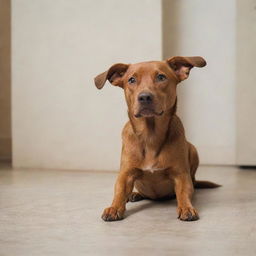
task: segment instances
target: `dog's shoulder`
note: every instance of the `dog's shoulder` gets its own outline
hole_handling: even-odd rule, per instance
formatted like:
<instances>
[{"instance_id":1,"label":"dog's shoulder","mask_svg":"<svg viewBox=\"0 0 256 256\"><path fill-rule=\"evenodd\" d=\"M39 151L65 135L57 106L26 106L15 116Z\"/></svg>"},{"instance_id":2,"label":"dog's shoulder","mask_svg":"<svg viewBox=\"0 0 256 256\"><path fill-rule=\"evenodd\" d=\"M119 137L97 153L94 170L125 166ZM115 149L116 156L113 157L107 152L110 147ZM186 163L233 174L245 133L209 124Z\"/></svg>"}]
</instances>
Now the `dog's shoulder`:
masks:
<instances>
[{"instance_id":1,"label":"dog's shoulder","mask_svg":"<svg viewBox=\"0 0 256 256\"><path fill-rule=\"evenodd\" d=\"M125 125L122 132L122 159L133 159L129 161L141 161L141 159L143 156L143 151L141 147L141 145L135 133L134 132L131 122L128 121Z\"/></svg>"},{"instance_id":2,"label":"dog's shoulder","mask_svg":"<svg viewBox=\"0 0 256 256\"><path fill-rule=\"evenodd\" d=\"M131 140L135 139L135 136L134 131L132 125L130 121L128 121L123 128L122 133L122 139L125 140Z\"/></svg>"}]
</instances>

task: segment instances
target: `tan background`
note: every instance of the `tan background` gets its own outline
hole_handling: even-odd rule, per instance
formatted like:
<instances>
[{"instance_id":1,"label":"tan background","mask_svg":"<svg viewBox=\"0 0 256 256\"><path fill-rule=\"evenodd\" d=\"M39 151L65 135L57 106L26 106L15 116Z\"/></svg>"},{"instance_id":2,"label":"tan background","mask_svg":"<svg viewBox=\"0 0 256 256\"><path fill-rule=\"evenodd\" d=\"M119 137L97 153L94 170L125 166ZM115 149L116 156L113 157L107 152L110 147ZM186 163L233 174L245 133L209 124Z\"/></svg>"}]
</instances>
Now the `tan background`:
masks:
<instances>
[{"instance_id":1,"label":"tan background","mask_svg":"<svg viewBox=\"0 0 256 256\"><path fill-rule=\"evenodd\" d=\"M153 59L161 59L161 1L149 0L140 0L122 1L118 0L104 1L93 0L59 1L46 0L42 1L26 0L12 0L12 40L13 53L12 57L13 101L13 162L14 166L75 169L91 169L116 170L119 166L121 145L120 136L122 127L127 120L126 107L122 90L107 84L100 92L94 85L93 78L99 73L104 71L116 62L136 62Z\"/></svg>"},{"instance_id":2,"label":"tan background","mask_svg":"<svg viewBox=\"0 0 256 256\"><path fill-rule=\"evenodd\" d=\"M106 69L115 62L134 62L166 58L173 55L203 55L208 63L206 68L193 70L189 79L179 86L179 106L178 111L186 128L187 136L198 148L202 164L255 164L256 144L251 142L256 141L254 112L255 106L254 68L253 61L255 34L255 0L246 1L163 0L120 1L116 0L102 1L87 0L66 1L52 1L12 0L12 82L13 162L14 166L79 169L118 169L121 143L120 134L123 125L127 119L126 108L121 90L108 85L101 91L97 91L93 84L93 77ZM1 0L1 36L1 91L0 157L10 158L11 145L10 134L10 29L9 1Z\"/></svg>"}]
</instances>

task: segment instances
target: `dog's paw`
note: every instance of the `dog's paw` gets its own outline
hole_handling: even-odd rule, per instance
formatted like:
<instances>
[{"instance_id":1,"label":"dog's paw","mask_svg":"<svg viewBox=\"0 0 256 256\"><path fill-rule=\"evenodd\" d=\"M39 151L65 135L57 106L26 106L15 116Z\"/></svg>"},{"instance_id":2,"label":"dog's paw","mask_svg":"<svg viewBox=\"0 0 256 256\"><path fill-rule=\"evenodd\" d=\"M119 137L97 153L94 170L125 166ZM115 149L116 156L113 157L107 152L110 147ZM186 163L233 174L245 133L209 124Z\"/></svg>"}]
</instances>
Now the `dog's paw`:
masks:
<instances>
[{"instance_id":1,"label":"dog's paw","mask_svg":"<svg viewBox=\"0 0 256 256\"><path fill-rule=\"evenodd\" d=\"M101 216L104 221L116 221L121 220L123 219L124 211L119 210L114 207L108 207L110 208L106 208L103 213L102 216Z\"/></svg>"},{"instance_id":2,"label":"dog's paw","mask_svg":"<svg viewBox=\"0 0 256 256\"><path fill-rule=\"evenodd\" d=\"M177 210L178 214L178 218L183 221L194 221L199 219L199 216L195 208L191 207L178 207Z\"/></svg>"}]
</instances>

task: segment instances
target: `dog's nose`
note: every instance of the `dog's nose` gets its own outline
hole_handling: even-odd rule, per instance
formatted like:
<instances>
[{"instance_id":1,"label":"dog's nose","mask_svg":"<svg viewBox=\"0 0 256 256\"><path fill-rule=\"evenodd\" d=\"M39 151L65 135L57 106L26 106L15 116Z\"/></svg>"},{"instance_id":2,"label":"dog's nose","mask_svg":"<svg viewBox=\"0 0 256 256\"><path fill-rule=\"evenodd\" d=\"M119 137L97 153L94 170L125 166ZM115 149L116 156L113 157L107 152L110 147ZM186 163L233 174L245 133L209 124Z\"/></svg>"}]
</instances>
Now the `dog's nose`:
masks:
<instances>
[{"instance_id":1,"label":"dog's nose","mask_svg":"<svg viewBox=\"0 0 256 256\"><path fill-rule=\"evenodd\" d=\"M140 93L138 97L138 101L143 104L147 104L152 103L153 99L153 95L150 93L142 92L144 93Z\"/></svg>"}]
</instances>

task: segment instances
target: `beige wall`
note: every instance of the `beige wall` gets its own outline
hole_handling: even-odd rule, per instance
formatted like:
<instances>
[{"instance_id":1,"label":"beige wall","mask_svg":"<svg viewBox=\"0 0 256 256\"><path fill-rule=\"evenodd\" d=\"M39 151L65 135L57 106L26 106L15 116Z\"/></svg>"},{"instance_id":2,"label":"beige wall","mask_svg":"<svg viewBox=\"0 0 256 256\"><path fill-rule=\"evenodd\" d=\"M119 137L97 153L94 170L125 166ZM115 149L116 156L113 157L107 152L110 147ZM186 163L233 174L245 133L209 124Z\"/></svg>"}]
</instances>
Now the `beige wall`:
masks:
<instances>
[{"instance_id":1,"label":"beige wall","mask_svg":"<svg viewBox=\"0 0 256 256\"><path fill-rule=\"evenodd\" d=\"M237 111L237 163L240 165L252 165L256 166L256 81L255 63L256 55L255 47L256 45L256 4L255 0L243 1L237 0L237 54L238 52L237 61Z\"/></svg>"},{"instance_id":2,"label":"beige wall","mask_svg":"<svg viewBox=\"0 0 256 256\"><path fill-rule=\"evenodd\" d=\"M25 166L30 167L34 166L46 168L95 169L111 170L118 169L121 148L120 135L122 127L127 119L126 109L122 89L112 87L108 84L99 92L95 87L93 81L94 76L104 71L112 64L116 62L136 62L147 60L161 59L161 1L149 0L132 0L128 1L112 0L105 1L99 0L54 1L50 0L39 1L29 0L12 0L12 47L13 51L12 60L12 92L13 102L12 106L13 122L13 164L17 167Z\"/></svg>"},{"instance_id":3,"label":"beige wall","mask_svg":"<svg viewBox=\"0 0 256 256\"><path fill-rule=\"evenodd\" d=\"M10 78L11 73L10 70L10 0L0 0L0 159L9 160L11 159L11 119L10 106L11 102L10 101L11 95Z\"/></svg>"},{"instance_id":4,"label":"beige wall","mask_svg":"<svg viewBox=\"0 0 256 256\"><path fill-rule=\"evenodd\" d=\"M237 122L241 124L244 120L243 111L249 111L244 107L236 122L236 71L239 66L238 59L243 65L244 69L238 73L239 87L250 69L246 69L247 60L251 58L253 41L248 30L242 32L243 28L253 22L253 1L238 1L239 14L238 27L236 21L236 0L221 1L187 0L158 1L154 0L133 0L129 1L111 0L107 1L93 0L57 1L12 0L12 44L13 54L12 58L13 100L13 158L14 166L79 169L98 169L109 170L118 169L121 144L120 135L123 125L127 119L125 102L121 89L112 87L108 84L100 91L96 90L93 83L94 76L103 71L115 62L135 62L147 60L166 58L173 55L203 55L208 63L207 67L200 69L193 69L190 78L179 86L179 114L183 121L189 140L198 147L202 164L236 164L236 133L239 137L238 143L243 151L251 138L244 139L251 129L243 129L242 133L236 130ZM249 42L245 50L241 44L236 45L236 28L239 34ZM243 3L250 4L245 13L239 6ZM242 22L247 10L251 15L246 22ZM238 91L239 94L245 92L253 98L249 88L245 91ZM253 84L249 77L246 84ZM244 104L241 100L240 107Z\"/></svg>"},{"instance_id":5,"label":"beige wall","mask_svg":"<svg viewBox=\"0 0 256 256\"><path fill-rule=\"evenodd\" d=\"M235 100L236 90L235 85L236 53L236 43L235 39L236 29L236 4L235 0L217 0L213 1L199 0L172 0L174 1L163 0L163 14L165 22L163 28L163 43L164 57L175 55L183 55L188 56L199 55L205 57L208 64L205 68L201 69L194 68L191 72L190 78L181 84L179 88L179 92L178 111L184 123L188 139L198 147L202 164L236 164L236 113Z\"/></svg>"}]
</instances>

